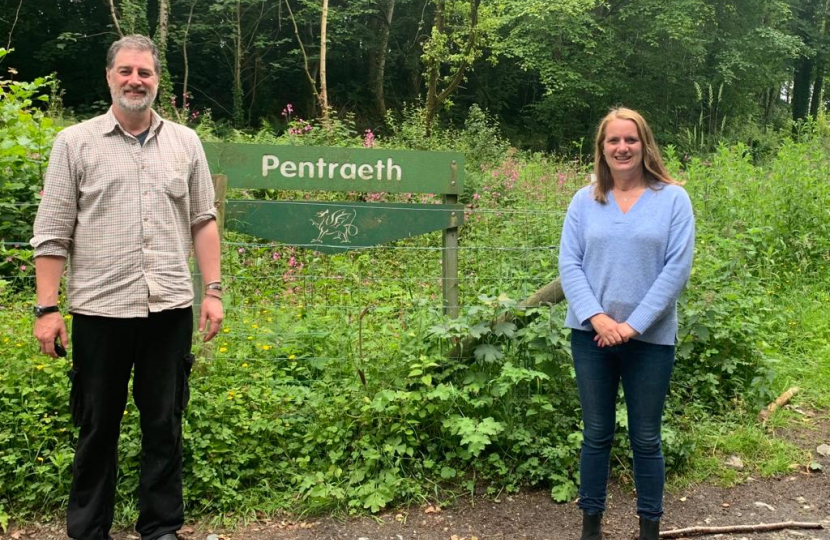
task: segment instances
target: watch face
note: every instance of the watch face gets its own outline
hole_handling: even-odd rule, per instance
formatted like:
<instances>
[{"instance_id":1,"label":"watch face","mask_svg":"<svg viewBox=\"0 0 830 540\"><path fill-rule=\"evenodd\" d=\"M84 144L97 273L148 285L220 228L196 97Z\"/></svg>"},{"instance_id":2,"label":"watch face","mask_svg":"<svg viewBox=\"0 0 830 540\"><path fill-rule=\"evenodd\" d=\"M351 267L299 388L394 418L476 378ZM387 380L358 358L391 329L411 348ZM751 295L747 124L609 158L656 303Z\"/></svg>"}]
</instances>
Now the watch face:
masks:
<instances>
[{"instance_id":1,"label":"watch face","mask_svg":"<svg viewBox=\"0 0 830 540\"><path fill-rule=\"evenodd\" d=\"M47 306L45 307L37 305L34 308L34 313L36 317L40 317L46 314L55 312L59 311L58 306Z\"/></svg>"}]
</instances>

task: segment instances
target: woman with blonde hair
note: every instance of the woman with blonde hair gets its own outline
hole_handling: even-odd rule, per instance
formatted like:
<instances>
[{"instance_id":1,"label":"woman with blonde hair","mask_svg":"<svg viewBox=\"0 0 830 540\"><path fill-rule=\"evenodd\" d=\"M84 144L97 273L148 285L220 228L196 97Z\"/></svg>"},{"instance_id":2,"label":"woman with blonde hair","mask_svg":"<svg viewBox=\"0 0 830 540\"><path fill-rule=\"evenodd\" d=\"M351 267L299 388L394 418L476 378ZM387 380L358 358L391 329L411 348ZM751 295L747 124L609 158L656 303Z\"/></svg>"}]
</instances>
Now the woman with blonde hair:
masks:
<instances>
[{"instance_id":1,"label":"woman with blonde hair","mask_svg":"<svg viewBox=\"0 0 830 540\"><path fill-rule=\"evenodd\" d=\"M616 425L615 411L618 388L621 380L628 414L628 430L632 449L641 540L657 540L662 512L665 469L661 443L662 414L674 360L677 325L677 300L690 275L694 243L694 218L690 201L684 189L667 172L650 128L642 115L628 108L615 108L600 123L597 131L594 170L596 182L579 190L572 199L563 228L559 258L560 278L569 305L565 325L572 329L571 344L584 425L580 467L579 505L583 512L582 540L601 540L601 519L605 506L611 447Z\"/></svg>"}]
</instances>

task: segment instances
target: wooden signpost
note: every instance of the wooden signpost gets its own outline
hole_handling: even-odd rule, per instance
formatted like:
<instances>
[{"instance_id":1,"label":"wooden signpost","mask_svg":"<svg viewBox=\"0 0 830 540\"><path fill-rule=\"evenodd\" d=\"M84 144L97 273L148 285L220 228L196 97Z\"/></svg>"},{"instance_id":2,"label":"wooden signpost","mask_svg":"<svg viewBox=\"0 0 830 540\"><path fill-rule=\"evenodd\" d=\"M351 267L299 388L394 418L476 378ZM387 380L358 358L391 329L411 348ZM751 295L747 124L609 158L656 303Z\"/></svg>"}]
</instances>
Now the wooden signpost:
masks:
<instances>
[{"instance_id":1,"label":"wooden signpost","mask_svg":"<svg viewBox=\"0 0 830 540\"><path fill-rule=\"evenodd\" d=\"M438 230L443 230L442 268L445 312L454 317L458 315L458 229L463 223L463 207L456 202L463 188L464 159L461 153L354 148L304 147L233 143L203 143L217 190L217 204L223 217L220 227L287 244L326 253L365 248ZM370 192L442 194L442 204L374 203L335 201L319 201L224 199L225 186L229 189L266 189L296 191Z\"/></svg>"}]
</instances>

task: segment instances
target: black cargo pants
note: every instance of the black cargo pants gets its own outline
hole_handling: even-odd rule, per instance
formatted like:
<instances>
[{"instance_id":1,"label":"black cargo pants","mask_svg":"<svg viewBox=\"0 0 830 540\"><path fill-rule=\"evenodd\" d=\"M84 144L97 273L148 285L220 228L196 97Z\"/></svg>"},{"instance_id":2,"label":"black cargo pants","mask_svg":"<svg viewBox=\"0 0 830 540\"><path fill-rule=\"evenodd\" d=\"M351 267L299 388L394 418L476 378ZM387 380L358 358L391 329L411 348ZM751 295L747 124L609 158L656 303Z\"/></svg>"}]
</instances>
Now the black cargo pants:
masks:
<instances>
[{"instance_id":1,"label":"black cargo pants","mask_svg":"<svg viewBox=\"0 0 830 540\"><path fill-rule=\"evenodd\" d=\"M125 410L130 375L134 369L133 396L139 412L142 437L141 469L138 493L139 515L136 529L143 540L150 540L179 529L183 524L182 475L182 414L189 398L188 378L194 359L190 352L193 326L192 309L186 308L150 314L147 318L120 319L75 314L72 328L73 368L70 373L71 385L70 407L74 421L80 428L73 469L73 478L68 505L67 530L70 537L77 540L107 540L113 520L117 470L117 445L121 420Z\"/></svg>"}]
</instances>

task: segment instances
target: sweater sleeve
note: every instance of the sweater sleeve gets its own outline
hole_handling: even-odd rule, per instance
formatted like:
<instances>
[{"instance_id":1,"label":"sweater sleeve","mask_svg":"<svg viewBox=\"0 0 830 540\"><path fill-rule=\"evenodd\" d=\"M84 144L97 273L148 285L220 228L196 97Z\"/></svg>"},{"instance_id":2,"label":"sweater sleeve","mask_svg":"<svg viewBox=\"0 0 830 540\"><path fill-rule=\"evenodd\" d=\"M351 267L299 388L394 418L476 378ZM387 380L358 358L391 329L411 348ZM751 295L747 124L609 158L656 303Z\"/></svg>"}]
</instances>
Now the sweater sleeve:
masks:
<instances>
[{"instance_id":1,"label":"sweater sleeve","mask_svg":"<svg viewBox=\"0 0 830 540\"><path fill-rule=\"evenodd\" d=\"M673 308L688 280L691 270L694 249L695 223L690 200L684 190L680 190L682 194L674 200L674 204L664 267L646 294L626 322L635 330L641 334L645 332L668 311Z\"/></svg>"},{"instance_id":2,"label":"sweater sleeve","mask_svg":"<svg viewBox=\"0 0 830 540\"><path fill-rule=\"evenodd\" d=\"M561 283L570 308L582 324L586 324L591 317L604 311L591 288L582 266L584 254L584 235L580 224L581 210L585 197L589 195L590 190L585 189L578 192L573 198L570 204L564 221L559 250L559 267Z\"/></svg>"}]
</instances>

